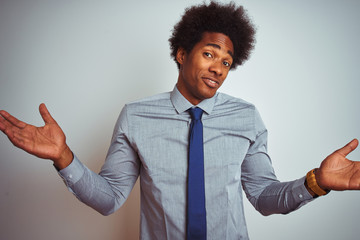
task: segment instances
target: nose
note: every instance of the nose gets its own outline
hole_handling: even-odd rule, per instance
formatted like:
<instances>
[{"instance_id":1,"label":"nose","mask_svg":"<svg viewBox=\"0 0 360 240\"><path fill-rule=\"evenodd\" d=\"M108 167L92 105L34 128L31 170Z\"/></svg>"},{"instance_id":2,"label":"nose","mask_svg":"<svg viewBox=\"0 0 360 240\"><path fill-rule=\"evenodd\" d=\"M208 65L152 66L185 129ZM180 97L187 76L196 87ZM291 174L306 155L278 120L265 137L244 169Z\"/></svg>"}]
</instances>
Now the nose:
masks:
<instances>
[{"instance_id":1,"label":"nose","mask_svg":"<svg viewBox=\"0 0 360 240\"><path fill-rule=\"evenodd\" d=\"M209 68L209 71L214 73L218 76L222 76L223 74L223 66L221 62L222 61L213 61Z\"/></svg>"}]
</instances>

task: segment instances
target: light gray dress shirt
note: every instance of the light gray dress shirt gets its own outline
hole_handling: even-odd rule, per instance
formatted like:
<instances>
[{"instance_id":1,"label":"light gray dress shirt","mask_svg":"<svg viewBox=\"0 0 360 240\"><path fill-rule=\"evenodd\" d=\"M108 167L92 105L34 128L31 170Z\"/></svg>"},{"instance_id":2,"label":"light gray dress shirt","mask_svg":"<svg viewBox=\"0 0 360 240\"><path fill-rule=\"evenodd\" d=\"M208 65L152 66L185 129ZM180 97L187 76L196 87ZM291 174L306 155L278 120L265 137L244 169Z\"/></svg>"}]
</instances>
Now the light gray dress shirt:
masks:
<instances>
[{"instance_id":1,"label":"light gray dress shirt","mask_svg":"<svg viewBox=\"0 0 360 240\"><path fill-rule=\"evenodd\" d=\"M83 202L104 215L112 214L125 202L139 175L141 192L141 214L140 239L185 239L186 225L186 201L189 129L191 118L187 110L193 106L181 94L176 87L172 92L161 94L130 103L123 108L116 125L106 160L99 174L92 172L75 157L70 165L59 172L69 189ZM313 199L304 186L304 178L284 183L279 182L274 173L270 159L267 153L267 131L255 106L244 101L218 92L214 97L205 100L196 106L204 110L203 118L205 185L208 240L215 239L219 240L248 239L248 235L244 215L242 189L255 208L264 215L276 213L287 214Z\"/></svg>"}]
</instances>

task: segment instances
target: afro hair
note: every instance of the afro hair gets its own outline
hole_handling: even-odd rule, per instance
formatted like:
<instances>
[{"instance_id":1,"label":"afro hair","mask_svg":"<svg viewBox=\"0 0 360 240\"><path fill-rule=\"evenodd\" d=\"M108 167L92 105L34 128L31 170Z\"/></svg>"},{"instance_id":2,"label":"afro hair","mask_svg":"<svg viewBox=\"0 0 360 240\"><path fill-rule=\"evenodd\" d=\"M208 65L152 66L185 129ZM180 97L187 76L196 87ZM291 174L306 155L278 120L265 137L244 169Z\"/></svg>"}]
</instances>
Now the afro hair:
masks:
<instances>
[{"instance_id":1,"label":"afro hair","mask_svg":"<svg viewBox=\"0 0 360 240\"><path fill-rule=\"evenodd\" d=\"M233 63L230 69L235 69L238 65L242 65L250 56L251 51L254 47L255 41L255 28L247 14L245 9L241 6L236 6L234 2L222 5L212 0L209 5L203 4L190 7L186 9L184 14L179 22L175 25L169 40L171 52L171 56L177 64L179 69L181 65L177 62L176 57L177 52L180 47L184 49L188 53L190 53L194 46L201 41L204 32L216 32L224 34L230 38L234 47L234 52Z\"/></svg>"}]
</instances>

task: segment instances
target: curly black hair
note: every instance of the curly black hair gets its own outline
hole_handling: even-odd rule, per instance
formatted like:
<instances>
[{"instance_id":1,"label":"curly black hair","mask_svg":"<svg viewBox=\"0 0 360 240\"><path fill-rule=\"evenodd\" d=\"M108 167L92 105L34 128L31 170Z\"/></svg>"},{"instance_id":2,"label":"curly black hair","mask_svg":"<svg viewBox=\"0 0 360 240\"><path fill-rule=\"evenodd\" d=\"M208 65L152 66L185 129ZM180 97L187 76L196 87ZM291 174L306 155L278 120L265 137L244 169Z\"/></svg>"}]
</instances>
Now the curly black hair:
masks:
<instances>
[{"instance_id":1,"label":"curly black hair","mask_svg":"<svg viewBox=\"0 0 360 240\"><path fill-rule=\"evenodd\" d=\"M250 56L251 51L254 47L255 43L255 28L247 14L245 9L241 6L236 6L234 2L222 5L212 0L209 5L203 4L190 7L185 9L185 12L180 21L175 25L170 38L169 39L171 52L171 56L177 64L179 69L181 65L177 62L176 57L177 52L180 47L184 49L189 54L193 48L202 38L203 32L217 32L228 36L232 41L234 48L233 64L231 65L231 69L235 69L239 65L243 64Z\"/></svg>"}]
</instances>

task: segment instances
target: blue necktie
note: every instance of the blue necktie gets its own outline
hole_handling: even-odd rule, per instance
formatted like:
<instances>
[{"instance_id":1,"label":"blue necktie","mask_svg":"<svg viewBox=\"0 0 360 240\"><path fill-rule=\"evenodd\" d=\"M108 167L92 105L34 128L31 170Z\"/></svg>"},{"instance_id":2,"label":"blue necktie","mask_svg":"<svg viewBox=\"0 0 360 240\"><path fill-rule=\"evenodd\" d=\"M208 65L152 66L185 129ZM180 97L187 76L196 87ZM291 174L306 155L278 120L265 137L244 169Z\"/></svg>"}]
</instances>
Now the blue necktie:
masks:
<instances>
[{"instance_id":1,"label":"blue necktie","mask_svg":"<svg viewBox=\"0 0 360 240\"><path fill-rule=\"evenodd\" d=\"M188 176L188 188L187 205L188 203L187 212L187 240L206 240L206 220L205 197L204 174L204 164L203 141L203 126L201 120L203 110L197 107L189 109L192 119L190 127L189 153Z\"/></svg>"}]
</instances>

